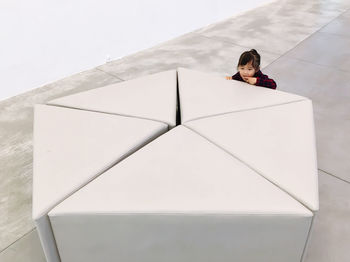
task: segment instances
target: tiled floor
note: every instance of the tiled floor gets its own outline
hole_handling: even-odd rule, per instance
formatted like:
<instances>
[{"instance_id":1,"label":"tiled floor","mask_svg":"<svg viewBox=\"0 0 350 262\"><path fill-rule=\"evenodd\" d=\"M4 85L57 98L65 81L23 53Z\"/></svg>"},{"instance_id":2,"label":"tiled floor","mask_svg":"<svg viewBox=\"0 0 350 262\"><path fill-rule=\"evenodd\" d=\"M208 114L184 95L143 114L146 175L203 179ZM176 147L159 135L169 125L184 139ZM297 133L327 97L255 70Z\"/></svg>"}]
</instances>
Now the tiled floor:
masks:
<instances>
[{"instance_id":1,"label":"tiled floor","mask_svg":"<svg viewBox=\"0 0 350 262\"><path fill-rule=\"evenodd\" d=\"M9 247L2 252L1 251L0 260L2 262L45 262L46 260L41 247L38 235L35 229L25 235Z\"/></svg>"},{"instance_id":2,"label":"tiled floor","mask_svg":"<svg viewBox=\"0 0 350 262\"><path fill-rule=\"evenodd\" d=\"M325 1L277 1L273 3L256 9L242 15L197 31L200 34L215 39L219 39L234 44L247 47L253 47L258 50L268 51L273 53L282 55L311 34L339 15L339 10L327 5L320 7L318 6L314 7L313 4Z\"/></svg>"},{"instance_id":3,"label":"tiled floor","mask_svg":"<svg viewBox=\"0 0 350 262\"><path fill-rule=\"evenodd\" d=\"M349 72L350 68L350 51L348 47L350 46L350 37L348 36L338 35L326 32L317 32L301 43L295 48L286 54L285 56L316 64L322 65L339 70ZM335 21L330 24L336 23Z\"/></svg>"},{"instance_id":4,"label":"tiled floor","mask_svg":"<svg viewBox=\"0 0 350 262\"><path fill-rule=\"evenodd\" d=\"M329 174L319 171L319 178L320 210L317 215L314 222L313 230L308 248L306 253L305 262L344 262L349 261L350 225L349 221L350 215L350 184L343 181Z\"/></svg>"},{"instance_id":5,"label":"tiled floor","mask_svg":"<svg viewBox=\"0 0 350 262\"><path fill-rule=\"evenodd\" d=\"M275 79L278 84L278 89L306 96L313 100L317 140L320 192L320 210L315 220L313 233L305 258L305 262L346 262L350 256L348 246L350 242L350 141L348 134L350 130L350 30L350 0L280 0L180 37L152 48L104 65L0 102L0 241L0 261L45 261L31 217L32 163L32 140L33 104L43 103L51 99L152 73L176 68L181 66L224 75L233 74L235 65L241 52L254 47L262 54L262 71Z\"/></svg>"}]
</instances>

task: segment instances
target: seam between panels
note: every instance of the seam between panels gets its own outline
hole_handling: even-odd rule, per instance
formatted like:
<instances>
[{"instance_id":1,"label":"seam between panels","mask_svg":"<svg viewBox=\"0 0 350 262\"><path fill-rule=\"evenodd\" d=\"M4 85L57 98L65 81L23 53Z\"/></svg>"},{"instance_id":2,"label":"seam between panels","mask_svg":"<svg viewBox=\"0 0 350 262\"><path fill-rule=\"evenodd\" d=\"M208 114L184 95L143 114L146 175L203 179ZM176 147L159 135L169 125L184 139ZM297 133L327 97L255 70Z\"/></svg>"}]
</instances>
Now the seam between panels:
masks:
<instances>
[{"instance_id":1,"label":"seam between panels","mask_svg":"<svg viewBox=\"0 0 350 262\"><path fill-rule=\"evenodd\" d=\"M306 252L308 248L313 230L312 231L314 224L314 222L316 214L317 213L313 212L313 216L311 222L309 230L305 244L302 254L300 261L300 262L304 262L305 258Z\"/></svg>"},{"instance_id":2,"label":"seam between panels","mask_svg":"<svg viewBox=\"0 0 350 262\"><path fill-rule=\"evenodd\" d=\"M83 184L81 185L76 189L65 196L60 200L56 203L55 203L53 207L46 211L46 215L51 223L49 214L53 209L59 205L64 201L79 191L86 186L106 172L117 164L124 160L128 156L124 156L118 161L116 161L111 164L110 165L99 172L97 173Z\"/></svg>"},{"instance_id":3,"label":"seam between panels","mask_svg":"<svg viewBox=\"0 0 350 262\"><path fill-rule=\"evenodd\" d=\"M155 140L166 132L162 132L162 130L159 130L159 131L152 135L152 136L139 146L136 146L124 154L117 160L114 161L100 171L98 172L89 179L79 186L72 192L68 194L65 196L60 200L51 208L46 211L46 215L49 216L49 212L51 211L57 206L74 194L86 186L106 172L129 157Z\"/></svg>"},{"instance_id":4,"label":"seam between panels","mask_svg":"<svg viewBox=\"0 0 350 262\"><path fill-rule=\"evenodd\" d=\"M55 234L54 233L54 232L50 218L48 214L48 213L44 216L46 216L47 221L50 228L51 232L54 242L55 249L58 257L59 261L62 262L61 257L59 250L58 245ZM45 255L45 259L46 257L46 253L44 253Z\"/></svg>"},{"instance_id":5,"label":"seam between panels","mask_svg":"<svg viewBox=\"0 0 350 262\"><path fill-rule=\"evenodd\" d=\"M70 106L66 106L53 104L48 103L43 105L49 106L69 109L72 109L82 111L84 111L98 113L110 115L114 115L118 116L134 118L138 119L151 121L161 123L167 125L169 128L170 124L168 123L163 121L150 118L136 116L124 114L116 113L112 113L95 110L87 109L83 109L75 107Z\"/></svg>"},{"instance_id":6,"label":"seam between panels","mask_svg":"<svg viewBox=\"0 0 350 262\"><path fill-rule=\"evenodd\" d=\"M176 108L176 126L179 125L181 125L181 109L180 96L179 79L179 74L177 69L176 71Z\"/></svg>"},{"instance_id":7,"label":"seam between panels","mask_svg":"<svg viewBox=\"0 0 350 262\"><path fill-rule=\"evenodd\" d=\"M185 125L184 126L193 132L207 140L209 142L225 152L230 155L237 160L263 178L288 195L304 207L309 211L313 213L314 215L314 212L308 207L303 203L296 198L287 191L272 181L267 178L256 169L252 166L245 162L237 156L228 151L224 148L214 142L195 130Z\"/></svg>"},{"instance_id":8,"label":"seam between panels","mask_svg":"<svg viewBox=\"0 0 350 262\"><path fill-rule=\"evenodd\" d=\"M92 182L99 177L118 164L130 156L150 143L158 138L158 137L167 132L162 132L162 130L160 130L143 143L142 143L140 147L135 147L126 153L118 160L113 161L112 163L105 168L98 172L84 183L78 187L73 191L60 200L52 207L48 210L46 212L45 216L47 217L48 223L49 223L52 235L55 240L55 247L57 251L58 256L60 257L60 255L55 237L54 231L51 222L49 214L54 208L73 195ZM169 125L167 125L168 129L169 131Z\"/></svg>"},{"instance_id":9,"label":"seam between panels","mask_svg":"<svg viewBox=\"0 0 350 262\"><path fill-rule=\"evenodd\" d=\"M202 119L210 118L233 113L237 113L241 112L257 110L267 108L279 106L289 104L301 102L309 100L311 101L313 101L308 98L304 98L302 99L293 101L277 104L265 106L258 107L246 109L236 110L231 111L222 113L213 114L211 115L194 118L185 122L184 123L184 124L190 122Z\"/></svg>"}]
</instances>

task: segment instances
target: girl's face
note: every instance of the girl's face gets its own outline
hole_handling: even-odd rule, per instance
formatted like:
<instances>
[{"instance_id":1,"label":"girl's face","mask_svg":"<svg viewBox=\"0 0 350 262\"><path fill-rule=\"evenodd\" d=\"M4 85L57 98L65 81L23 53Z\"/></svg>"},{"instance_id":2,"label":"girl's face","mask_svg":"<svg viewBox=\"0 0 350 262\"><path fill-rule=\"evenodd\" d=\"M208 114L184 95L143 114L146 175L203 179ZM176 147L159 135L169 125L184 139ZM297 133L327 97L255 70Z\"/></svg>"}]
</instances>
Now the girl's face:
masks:
<instances>
[{"instance_id":1,"label":"girl's face","mask_svg":"<svg viewBox=\"0 0 350 262\"><path fill-rule=\"evenodd\" d=\"M238 70L242 78L245 79L247 77L253 77L256 72L256 71L253 66L252 63L252 61L249 62L245 65L240 65L238 66Z\"/></svg>"}]
</instances>

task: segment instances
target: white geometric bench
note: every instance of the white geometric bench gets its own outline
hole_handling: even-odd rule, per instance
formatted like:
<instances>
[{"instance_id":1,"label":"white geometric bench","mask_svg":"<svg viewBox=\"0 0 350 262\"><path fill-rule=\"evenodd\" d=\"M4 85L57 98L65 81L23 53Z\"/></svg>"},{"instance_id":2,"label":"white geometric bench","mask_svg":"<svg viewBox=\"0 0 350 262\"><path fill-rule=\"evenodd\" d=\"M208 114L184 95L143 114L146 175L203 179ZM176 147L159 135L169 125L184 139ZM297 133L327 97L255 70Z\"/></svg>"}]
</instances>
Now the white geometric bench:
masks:
<instances>
[{"instance_id":1,"label":"white geometric bench","mask_svg":"<svg viewBox=\"0 0 350 262\"><path fill-rule=\"evenodd\" d=\"M318 209L318 190L315 140L311 100L303 97L251 85L181 68L61 98L35 107L34 143L33 217L48 261L120 261L124 262L205 261L285 261L296 262L301 260L309 237L314 216ZM181 112L181 126L176 124L176 107Z\"/></svg>"}]
</instances>

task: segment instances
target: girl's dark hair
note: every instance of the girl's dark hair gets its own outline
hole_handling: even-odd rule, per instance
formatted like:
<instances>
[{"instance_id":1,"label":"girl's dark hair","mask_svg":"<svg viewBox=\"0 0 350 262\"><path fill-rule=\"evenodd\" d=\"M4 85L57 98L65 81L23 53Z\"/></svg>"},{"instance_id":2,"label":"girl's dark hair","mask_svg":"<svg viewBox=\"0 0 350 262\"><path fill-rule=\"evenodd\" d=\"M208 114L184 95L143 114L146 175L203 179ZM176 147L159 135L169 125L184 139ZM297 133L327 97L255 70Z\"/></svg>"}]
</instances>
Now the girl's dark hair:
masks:
<instances>
[{"instance_id":1,"label":"girl's dark hair","mask_svg":"<svg viewBox=\"0 0 350 262\"><path fill-rule=\"evenodd\" d=\"M246 51L242 53L239 59L239 61L237 67L246 65L247 64L251 61L252 61L252 65L256 71L257 70L258 70L260 66L260 54L254 49L249 50L251 51Z\"/></svg>"}]
</instances>

